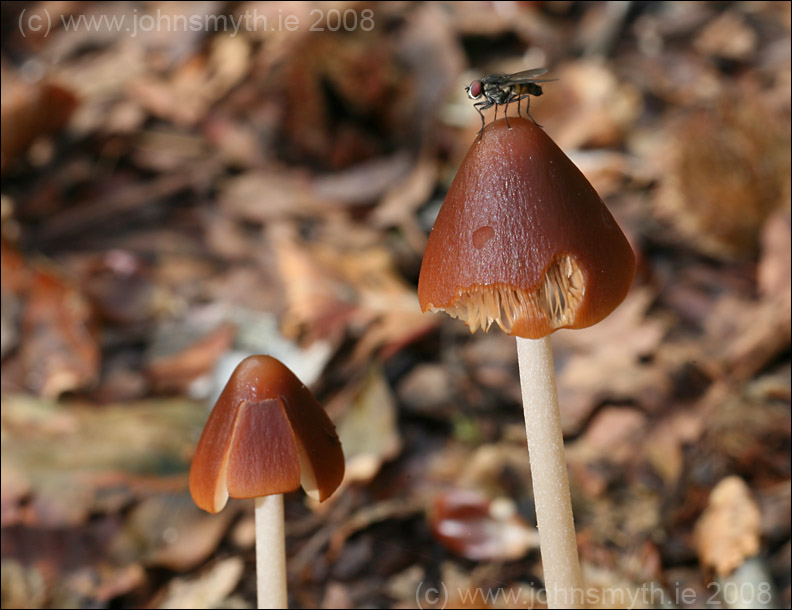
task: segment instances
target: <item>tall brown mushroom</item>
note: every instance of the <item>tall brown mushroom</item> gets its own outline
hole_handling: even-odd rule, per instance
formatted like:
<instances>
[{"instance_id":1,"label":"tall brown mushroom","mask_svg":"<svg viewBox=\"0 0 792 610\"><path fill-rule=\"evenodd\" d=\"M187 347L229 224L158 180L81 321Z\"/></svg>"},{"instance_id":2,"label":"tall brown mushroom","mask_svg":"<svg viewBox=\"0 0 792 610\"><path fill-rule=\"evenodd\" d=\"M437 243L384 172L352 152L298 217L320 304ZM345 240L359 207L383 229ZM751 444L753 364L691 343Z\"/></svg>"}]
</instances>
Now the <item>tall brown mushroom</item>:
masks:
<instances>
[{"instance_id":1,"label":"tall brown mushroom","mask_svg":"<svg viewBox=\"0 0 792 610\"><path fill-rule=\"evenodd\" d=\"M466 322L472 332L479 328L488 329L493 322L508 333L516 336L528 443L548 603L555 608L584 606L583 592L573 520L549 334L560 328L581 328L595 324L609 314L626 296L635 271L635 257L624 235L588 180L540 127L526 119L510 119L511 130L502 119L487 126L467 154L449 190L428 241L419 278L418 293L422 311L443 311Z\"/></svg>"},{"instance_id":2,"label":"tall brown mushroom","mask_svg":"<svg viewBox=\"0 0 792 610\"><path fill-rule=\"evenodd\" d=\"M250 356L240 363L232 374L207 421L197 447L190 470L190 490L196 505L212 514L221 511L229 498L255 498L256 543L258 602L260 608L285 608L287 603L283 504L282 494L303 487L309 495L321 501L330 496L340 484L344 474L344 461L341 445L332 422L312 394L285 365L270 356Z\"/></svg>"}]
</instances>

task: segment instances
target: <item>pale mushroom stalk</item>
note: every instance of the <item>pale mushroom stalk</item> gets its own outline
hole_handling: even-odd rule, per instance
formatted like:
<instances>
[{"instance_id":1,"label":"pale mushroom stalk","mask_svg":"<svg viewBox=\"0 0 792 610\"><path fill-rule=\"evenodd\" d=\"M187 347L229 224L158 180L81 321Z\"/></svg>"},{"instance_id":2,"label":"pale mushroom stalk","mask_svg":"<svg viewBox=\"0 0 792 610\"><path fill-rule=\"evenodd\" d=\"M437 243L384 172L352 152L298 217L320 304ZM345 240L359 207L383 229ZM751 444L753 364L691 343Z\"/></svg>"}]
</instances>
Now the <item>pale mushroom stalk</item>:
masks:
<instances>
[{"instance_id":1,"label":"pale mushroom stalk","mask_svg":"<svg viewBox=\"0 0 792 610\"><path fill-rule=\"evenodd\" d=\"M535 340L516 337L527 442L528 446L546 592L549 608L576 608L584 606L583 582L579 562L556 386L553 356L549 336Z\"/></svg>"},{"instance_id":2,"label":"pale mushroom stalk","mask_svg":"<svg viewBox=\"0 0 792 610\"><path fill-rule=\"evenodd\" d=\"M256 569L257 573L257 588L258 608L267 608L272 609L287 608L288 597L287 592L284 507L282 493L255 498Z\"/></svg>"}]
</instances>

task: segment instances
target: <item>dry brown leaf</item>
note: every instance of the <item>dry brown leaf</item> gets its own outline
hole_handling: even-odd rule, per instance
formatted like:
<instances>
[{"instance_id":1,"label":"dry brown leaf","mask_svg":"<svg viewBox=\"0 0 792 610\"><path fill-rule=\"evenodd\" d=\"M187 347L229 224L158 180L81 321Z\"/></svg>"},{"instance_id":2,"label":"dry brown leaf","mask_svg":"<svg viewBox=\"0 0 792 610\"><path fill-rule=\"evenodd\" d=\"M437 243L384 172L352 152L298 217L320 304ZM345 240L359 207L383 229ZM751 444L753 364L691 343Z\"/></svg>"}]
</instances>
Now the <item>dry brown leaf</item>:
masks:
<instances>
[{"instance_id":1,"label":"dry brown leaf","mask_svg":"<svg viewBox=\"0 0 792 610\"><path fill-rule=\"evenodd\" d=\"M502 442L481 445L469 456L450 454L450 460L458 462L456 466L458 472L449 473L449 479L455 486L466 489L474 489L493 497L513 495L517 496L530 496L532 492L529 454L525 446L525 437L524 426L517 426L515 430L515 437L511 443ZM515 491L513 475L519 483ZM438 484L443 484L442 479Z\"/></svg>"},{"instance_id":2,"label":"dry brown leaf","mask_svg":"<svg viewBox=\"0 0 792 610\"><path fill-rule=\"evenodd\" d=\"M694 41L694 47L702 53L736 61L748 61L757 49L758 36L755 30L735 11L729 11L721 14L706 25Z\"/></svg>"},{"instance_id":3,"label":"dry brown leaf","mask_svg":"<svg viewBox=\"0 0 792 610\"><path fill-rule=\"evenodd\" d=\"M526 523L517 513L516 506L512 500L504 498L491 499L476 492L461 490L452 490L440 494L436 497L429 512L428 517L433 536L445 547L457 554L475 561L513 561L521 558L530 550L538 547L538 531Z\"/></svg>"},{"instance_id":4,"label":"dry brown leaf","mask_svg":"<svg viewBox=\"0 0 792 610\"><path fill-rule=\"evenodd\" d=\"M644 448L647 437L654 436L647 433L647 416L635 409L623 407L606 406L596 412L580 437L567 447L566 453L573 487L578 489L587 502L597 499L607 500L607 491L618 481L629 481L635 471L643 465L646 458ZM674 456L668 455L668 461Z\"/></svg>"},{"instance_id":5,"label":"dry brown leaf","mask_svg":"<svg viewBox=\"0 0 792 610\"><path fill-rule=\"evenodd\" d=\"M331 556L337 556L348 539L356 533L364 530L374 524L393 519L407 519L423 511L423 502L415 500L407 500L403 498L394 498L363 507L350 515L340 526L333 528L330 544L329 552Z\"/></svg>"},{"instance_id":6,"label":"dry brown leaf","mask_svg":"<svg viewBox=\"0 0 792 610\"><path fill-rule=\"evenodd\" d=\"M609 406L599 410L587 427L583 435L568 451L571 461L574 453L578 459L588 461L605 460L616 465L627 465L639 455L646 435L647 416L633 408Z\"/></svg>"},{"instance_id":7,"label":"dry brown leaf","mask_svg":"<svg viewBox=\"0 0 792 610\"><path fill-rule=\"evenodd\" d=\"M310 248L298 243L290 227L279 227L270 231L271 243L274 250L285 294L286 308L282 322L283 335L294 339L304 334L312 338L326 338L340 335L357 307L354 292L337 272L311 252Z\"/></svg>"},{"instance_id":8,"label":"dry brown leaf","mask_svg":"<svg viewBox=\"0 0 792 610\"><path fill-rule=\"evenodd\" d=\"M151 180L130 182L126 180L99 184L89 197L81 201L79 206L65 206L54 213L46 213L46 222L36 234L36 238L45 241L90 234L100 244L109 237L113 247L136 249L132 244L121 239L112 233L114 229L125 226L122 219L141 213L156 203L162 203L178 193L195 186L196 181L204 180L214 172L208 164L185 172L161 175ZM134 236L142 241L136 245L140 252L154 249L157 238L172 239L177 233L167 227L157 227L142 239L140 235Z\"/></svg>"},{"instance_id":9,"label":"dry brown leaf","mask_svg":"<svg viewBox=\"0 0 792 610\"><path fill-rule=\"evenodd\" d=\"M138 562L119 567L112 565L101 564L96 567L87 567L69 575L66 579L66 587L73 593L84 599L95 599L102 603L107 604L113 599L125 594L131 593L139 587L145 586L147 577L143 568Z\"/></svg>"},{"instance_id":10,"label":"dry brown leaf","mask_svg":"<svg viewBox=\"0 0 792 610\"><path fill-rule=\"evenodd\" d=\"M731 476L721 481L711 492L708 507L697 523L695 531L695 540L701 564L706 568L713 568L718 576L725 577L738 567L748 558L758 554L760 541L760 511L746 483L738 476Z\"/></svg>"},{"instance_id":11,"label":"dry brown leaf","mask_svg":"<svg viewBox=\"0 0 792 610\"><path fill-rule=\"evenodd\" d=\"M666 417L652 424L652 434L647 436L644 447L644 455L647 461L652 465L654 472L658 474L668 486L677 484L684 467L684 452L685 448L699 439L705 424L705 420L700 411L691 411L685 410Z\"/></svg>"},{"instance_id":12,"label":"dry brown leaf","mask_svg":"<svg viewBox=\"0 0 792 610\"><path fill-rule=\"evenodd\" d=\"M393 186L385 193L377 207L372 214L372 221L374 225L383 228L402 225L409 222L414 222L414 216L417 209L427 203L436 185L438 176L438 168L436 162L427 153L418 158L414 167L408 176L397 185Z\"/></svg>"},{"instance_id":13,"label":"dry brown leaf","mask_svg":"<svg viewBox=\"0 0 792 610\"><path fill-rule=\"evenodd\" d=\"M30 269L19 251L4 239L0 239L0 267L2 271L0 275L0 297L2 301L2 312L0 316L0 356L4 357L18 345L21 328L20 319L27 290L30 276Z\"/></svg>"},{"instance_id":14,"label":"dry brown leaf","mask_svg":"<svg viewBox=\"0 0 792 610\"><path fill-rule=\"evenodd\" d=\"M125 521L123 535L116 540L113 551L116 556L132 557L148 566L157 566L180 572L185 572L195 568L208 559L217 549L230 524L247 503L233 503L233 508L216 515L210 515L200 510L187 492L169 494L158 494L146 499L132 509Z\"/></svg>"},{"instance_id":15,"label":"dry brown leaf","mask_svg":"<svg viewBox=\"0 0 792 610\"><path fill-rule=\"evenodd\" d=\"M0 526L7 527L23 521L24 515L23 502L30 492L31 486L29 479L19 467L8 460L4 460L0 468Z\"/></svg>"},{"instance_id":16,"label":"dry brown leaf","mask_svg":"<svg viewBox=\"0 0 792 610\"><path fill-rule=\"evenodd\" d=\"M151 271L145 260L132 251L119 249L115 249L79 258L71 263L71 267L78 278L82 288L102 319L121 326L149 320L155 313L155 300L156 290L151 279Z\"/></svg>"},{"instance_id":17,"label":"dry brown leaf","mask_svg":"<svg viewBox=\"0 0 792 610\"><path fill-rule=\"evenodd\" d=\"M87 388L96 383L99 374L100 352L94 334L91 308L83 296L75 287L52 271L39 268L32 276L28 298L22 318L21 358L25 371L25 382L31 389L43 397L54 398L65 392Z\"/></svg>"},{"instance_id":18,"label":"dry brown leaf","mask_svg":"<svg viewBox=\"0 0 792 610\"><path fill-rule=\"evenodd\" d=\"M183 127L193 125L205 117L211 105L228 92L230 88L240 82L249 71L249 43L243 36L220 36L212 39L208 57L193 55L176 70L170 78L164 79L150 73L140 76L129 85L129 95L153 115Z\"/></svg>"},{"instance_id":19,"label":"dry brown leaf","mask_svg":"<svg viewBox=\"0 0 792 610\"><path fill-rule=\"evenodd\" d=\"M702 340L723 368L723 373L731 382L748 380L781 353L789 347L792 330L792 317L790 310L789 291L784 298L783 294L779 299L768 299L758 302L729 294L723 297L718 301L706 322L705 335Z\"/></svg>"},{"instance_id":20,"label":"dry brown leaf","mask_svg":"<svg viewBox=\"0 0 792 610\"><path fill-rule=\"evenodd\" d=\"M57 528L73 527L83 523L91 513L102 510L116 510L128 503L139 493L160 489L183 489L186 485L187 461L207 414L199 405L182 400L130 403L99 408L57 404L27 396L3 395L2 400L2 463L11 465L23 479L18 483L29 490L24 516L28 523ZM11 489L5 500L13 500L15 492Z\"/></svg>"},{"instance_id":21,"label":"dry brown leaf","mask_svg":"<svg viewBox=\"0 0 792 610\"><path fill-rule=\"evenodd\" d=\"M319 214L321 201L311 190L306 180L298 174L284 170L274 170L267 171L248 172L224 181L219 198L219 203L224 212L235 219L250 222L266 223L302 215Z\"/></svg>"},{"instance_id":22,"label":"dry brown leaf","mask_svg":"<svg viewBox=\"0 0 792 610\"><path fill-rule=\"evenodd\" d=\"M582 60L554 68L550 76L561 80L546 85L543 92L541 123L546 126L547 131L561 148L567 150L585 147L604 147L618 145L641 112L642 104L640 93L634 85L629 82L620 80L608 64L594 60Z\"/></svg>"},{"instance_id":23,"label":"dry brown leaf","mask_svg":"<svg viewBox=\"0 0 792 610\"><path fill-rule=\"evenodd\" d=\"M666 603L669 597L664 589L656 582L639 581L635 579L630 579L625 573L622 565L612 568L599 565L585 565L584 571L586 603L585 608L591 610L604 609L621 609L630 610L655 609ZM624 558L620 557L612 561L624 562Z\"/></svg>"},{"instance_id":24,"label":"dry brown leaf","mask_svg":"<svg viewBox=\"0 0 792 610\"><path fill-rule=\"evenodd\" d=\"M11 609L40 608L45 607L48 595L46 579L42 569L34 566L27 566L13 558L4 558L0 568L0 589L2 593L2 607Z\"/></svg>"},{"instance_id":25,"label":"dry brown leaf","mask_svg":"<svg viewBox=\"0 0 792 610\"><path fill-rule=\"evenodd\" d=\"M377 367L372 367L361 383L335 397L328 408L331 412L341 412L334 419L344 452L346 463L344 483L369 483L379 471L383 463L396 457L401 452L402 442L397 423L395 402L388 384L381 370Z\"/></svg>"},{"instance_id":26,"label":"dry brown leaf","mask_svg":"<svg viewBox=\"0 0 792 610\"><path fill-rule=\"evenodd\" d=\"M382 360L386 360L403 348L427 333L439 323L437 316L428 316L412 307L401 305L397 301L392 310L381 311L379 315L366 330L364 335L357 342L351 362L356 365L364 362L376 353Z\"/></svg>"},{"instance_id":27,"label":"dry brown leaf","mask_svg":"<svg viewBox=\"0 0 792 610\"><path fill-rule=\"evenodd\" d=\"M645 180L646 174L643 161L620 152L600 149L588 150L579 150L566 151L573 163L577 166L590 182L602 199L607 201L611 197L623 192L625 183L629 182L633 184ZM630 228L623 225L617 215L618 223L626 230Z\"/></svg>"},{"instance_id":28,"label":"dry brown leaf","mask_svg":"<svg viewBox=\"0 0 792 610\"><path fill-rule=\"evenodd\" d=\"M713 107L705 106L688 109L685 116L673 119L663 128L670 133L656 153L662 166L660 188L656 191L655 210L659 218L669 222L680 234L673 239L683 238L686 244L712 256L729 259L747 257L755 251L764 220L776 209L788 204L790 193L790 148L788 119L775 117L756 96L754 92L744 92L739 99L720 103Z\"/></svg>"},{"instance_id":29,"label":"dry brown leaf","mask_svg":"<svg viewBox=\"0 0 792 610\"><path fill-rule=\"evenodd\" d=\"M402 182L392 187L385 193L376 209L372 212L371 221L373 226L383 228L398 227L403 235L404 239L415 252L422 253L426 245L426 236L419 224L416 213L419 208L428 202L436 186L439 172L437 164L428 154L422 154L417 160L415 166L409 176Z\"/></svg>"},{"instance_id":30,"label":"dry brown leaf","mask_svg":"<svg viewBox=\"0 0 792 610\"><path fill-rule=\"evenodd\" d=\"M163 599L154 607L164 609L175 609L184 608L205 609L223 607L227 603L227 599L237 586L244 572L244 561L239 557L231 557L218 562L196 577L174 579L169 583Z\"/></svg>"},{"instance_id":31,"label":"dry brown leaf","mask_svg":"<svg viewBox=\"0 0 792 610\"><path fill-rule=\"evenodd\" d=\"M10 163L23 154L35 139L59 131L68 121L78 104L76 97L67 89L59 85L47 83L32 85L18 83L13 87L4 81L1 111L3 128L0 139L0 149L2 156L0 163L0 170L4 172Z\"/></svg>"},{"instance_id":32,"label":"dry brown leaf","mask_svg":"<svg viewBox=\"0 0 792 610\"><path fill-rule=\"evenodd\" d=\"M0 238L0 263L2 266L2 273L0 276L0 286L2 290L12 293L19 298L26 291L29 281L30 271L26 261L17 248L15 247L4 238Z\"/></svg>"},{"instance_id":33,"label":"dry brown leaf","mask_svg":"<svg viewBox=\"0 0 792 610\"><path fill-rule=\"evenodd\" d=\"M607 318L591 328L557 333L553 336L554 346L559 348L558 390L563 430L567 434L578 432L595 406L606 400L629 401L651 410L656 409L664 404L672 388L671 372L654 363L642 363L642 356L655 353L666 331L665 326L660 320L646 319L646 312L653 299L653 293L644 287L632 290L623 303ZM568 358L563 352L570 348L574 350Z\"/></svg>"},{"instance_id":34,"label":"dry brown leaf","mask_svg":"<svg viewBox=\"0 0 792 610\"><path fill-rule=\"evenodd\" d=\"M349 587L345 584L338 582L331 581L327 585L323 599L320 607L324 609L349 608L353 607L353 603L350 597L349 591Z\"/></svg>"},{"instance_id":35,"label":"dry brown leaf","mask_svg":"<svg viewBox=\"0 0 792 610\"><path fill-rule=\"evenodd\" d=\"M236 334L236 327L230 323L223 323L195 341L190 341L185 347L178 347L191 337L190 330L180 327L172 329L154 345L154 349L169 349L168 353L154 355L148 363L147 371L153 386L159 391L184 393L192 382L201 377L208 374L213 370L218 359L231 348Z\"/></svg>"},{"instance_id":36,"label":"dry brown leaf","mask_svg":"<svg viewBox=\"0 0 792 610\"><path fill-rule=\"evenodd\" d=\"M769 299L788 308L792 297L792 261L789 256L792 249L792 229L789 209L781 209L768 218L763 228L761 236L762 255L758 265L757 274L757 280L759 291L764 299Z\"/></svg>"},{"instance_id":37,"label":"dry brown leaf","mask_svg":"<svg viewBox=\"0 0 792 610\"><path fill-rule=\"evenodd\" d=\"M391 156L364 161L349 168L317 176L312 182L312 187L317 196L325 200L336 201L350 205L362 205L369 204L379 199L386 193L400 187L409 179L412 159L410 155L405 153L399 153Z\"/></svg>"},{"instance_id":38,"label":"dry brown leaf","mask_svg":"<svg viewBox=\"0 0 792 610\"><path fill-rule=\"evenodd\" d=\"M767 540L769 544L780 543L789 539L792 528L789 517L792 512L792 487L789 480L776 483L770 487L756 490L758 504L762 515L761 524L761 537Z\"/></svg>"},{"instance_id":39,"label":"dry brown leaf","mask_svg":"<svg viewBox=\"0 0 792 610\"><path fill-rule=\"evenodd\" d=\"M421 363L416 366L400 380L397 389L400 402L404 408L416 413L431 417L449 417L455 410L453 400L454 395L453 386L453 377L447 366L437 363Z\"/></svg>"},{"instance_id":40,"label":"dry brown leaf","mask_svg":"<svg viewBox=\"0 0 792 610\"><path fill-rule=\"evenodd\" d=\"M130 152L135 164L142 169L160 173L165 173L181 171L189 171L198 163L207 158L210 148L201 136L186 135L181 130L153 129L141 128L136 131L135 148Z\"/></svg>"},{"instance_id":41,"label":"dry brown leaf","mask_svg":"<svg viewBox=\"0 0 792 610\"><path fill-rule=\"evenodd\" d=\"M356 364L365 363L378 349L385 358L430 329L438 320L421 314L414 288L410 287L396 270L390 253L380 245L370 243L368 232L343 223L341 227L328 227L330 239L312 244L301 243L294 234L293 228L283 224L271 227L269 233L286 294L286 309L282 322L284 335L288 337L303 337L308 343L318 338L333 338L337 340L348 330L360 336L351 359ZM342 238L348 245L336 245Z\"/></svg>"},{"instance_id":42,"label":"dry brown leaf","mask_svg":"<svg viewBox=\"0 0 792 610\"><path fill-rule=\"evenodd\" d=\"M406 140L412 131L413 97L405 94L409 84L403 76L404 69L390 44L374 44L377 33L358 28L342 35L329 31L314 31L311 36L302 37L278 68L276 92L283 101L278 128L279 146L287 159L331 171L339 170L382 157Z\"/></svg>"}]
</instances>

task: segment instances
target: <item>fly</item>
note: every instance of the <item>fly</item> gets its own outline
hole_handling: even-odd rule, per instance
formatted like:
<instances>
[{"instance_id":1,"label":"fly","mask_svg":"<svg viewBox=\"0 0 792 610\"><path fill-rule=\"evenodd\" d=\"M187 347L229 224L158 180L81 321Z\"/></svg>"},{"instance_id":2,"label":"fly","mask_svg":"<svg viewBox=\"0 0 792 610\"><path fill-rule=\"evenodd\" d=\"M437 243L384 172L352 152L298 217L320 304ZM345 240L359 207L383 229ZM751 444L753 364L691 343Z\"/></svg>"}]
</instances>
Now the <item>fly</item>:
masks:
<instances>
[{"instance_id":1,"label":"fly","mask_svg":"<svg viewBox=\"0 0 792 610\"><path fill-rule=\"evenodd\" d=\"M530 96L539 96L543 94L542 86L538 83L551 82L559 79L540 79L536 78L548 72L546 68L538 68L511 74L490 74L479 80L475 80L465 88L471 100L481 100L473 105L481 116L482 126L479 132L483 131L485 122L483 111L495 105L495 115L497 119L497 106L506 106L504 111L507 125L510 129L507 111L510 103L517 102L518 106L518 116L521 116L520 103L523 99L527 100L526 113L533 122L538 125L529 112L530 104Z\"/></svg>"}]
</instances>

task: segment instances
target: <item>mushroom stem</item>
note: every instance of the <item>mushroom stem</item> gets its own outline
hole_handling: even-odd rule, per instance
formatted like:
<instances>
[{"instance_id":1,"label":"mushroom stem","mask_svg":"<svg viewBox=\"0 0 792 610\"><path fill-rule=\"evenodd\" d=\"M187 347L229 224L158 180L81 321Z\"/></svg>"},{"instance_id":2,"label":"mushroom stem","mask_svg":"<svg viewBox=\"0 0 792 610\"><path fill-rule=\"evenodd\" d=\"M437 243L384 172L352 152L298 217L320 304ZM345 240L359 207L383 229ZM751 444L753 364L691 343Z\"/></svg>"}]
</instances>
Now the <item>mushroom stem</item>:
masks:
<instances>
[{"instance_id":1,"label":"mushroom stem","mask_svg":"<svg viewBox=\"0 0 792 610\"><path fill-rule=\"evenodd\" d=\"M255 515L257 588L258 608L287 608L287 590L283 494L278 494L255 498Z\"/></svg>"},{"instance_id":2,"label":"mushroom stem","mask_svg":"<svg viewBox=\"0 0 792 610\"><path fill-rule=\"evenodd\" d=\"M584 592L575 533L556 386L552 351L549 336L536 340L516 338L527 437L546 591L549 608L585 608Z\"/></svg>"}]
</instances>

